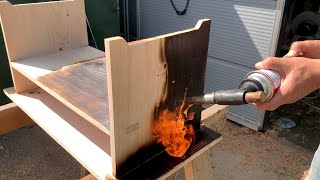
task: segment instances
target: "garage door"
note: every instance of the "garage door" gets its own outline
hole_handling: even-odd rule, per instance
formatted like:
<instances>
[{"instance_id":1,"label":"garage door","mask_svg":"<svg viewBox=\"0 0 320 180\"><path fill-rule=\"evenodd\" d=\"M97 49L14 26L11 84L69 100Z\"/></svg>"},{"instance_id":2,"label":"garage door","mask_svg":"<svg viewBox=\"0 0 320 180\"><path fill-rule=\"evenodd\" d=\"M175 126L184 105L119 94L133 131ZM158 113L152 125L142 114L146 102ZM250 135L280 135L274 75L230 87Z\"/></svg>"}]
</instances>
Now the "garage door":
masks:
<instances>
[{"instance_id":1,"label":"garage door","mask_svg":"<svg viewBox=\"0 0 320 180\"><path fill-rule=\"evenodd\" d=\"M205 91L210 92L223 89L233 89L238 87L240 82L246 73L254 69L254 64L259 61L270 55L274 55L275 46L277 39L279 26L281 19L284 0L274 1L276 0L190 0L189 6L185 15L177 15L172 6L170 0L140 0L140 21L141 37L146 38L189 28L194 26L199 19L208 18L212 20L212 24L210 36L208 59L206 74ZM265 112L257 110L251 105L229 107L228 119L232 120L249 127L255 130L259 130L262 126ZM183 10L188 0L173 0L173 2L179 10Z\"/></svg>"}]
</instances>

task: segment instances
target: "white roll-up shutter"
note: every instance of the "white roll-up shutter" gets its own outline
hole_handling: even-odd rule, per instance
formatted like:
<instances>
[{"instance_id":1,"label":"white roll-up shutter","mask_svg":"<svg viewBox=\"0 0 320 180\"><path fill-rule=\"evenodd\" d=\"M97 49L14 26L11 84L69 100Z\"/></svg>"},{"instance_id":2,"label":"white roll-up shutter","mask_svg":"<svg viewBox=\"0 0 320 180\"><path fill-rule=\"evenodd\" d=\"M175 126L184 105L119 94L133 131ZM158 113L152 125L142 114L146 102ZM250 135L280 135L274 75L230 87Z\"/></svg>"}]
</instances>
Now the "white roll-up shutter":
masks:
<instances>
[{"instance_id":1,"label":"white roll-up shutter","mask_svg":"<svg viewBox=\"0 0 320 180\"><path fill-rule=\"evenodd\" d=\"M223 89L233 89L238 87L245 74L254 69L254 64L270 55L273 55L278 33L278 29L281 19L282 14L281 10L285 0L278 1L272 0L191 0L186 14L181 16L177 15L172 6L169 0L140 0L141 37L146 38L189 28L194 26L199 19L208 18L212 20L212 24L210 36L208 61L206 73L205 92L210 92ZM234 106L229 108L228 118L232 120L256 130L260 129L262 125L264 117L264 112L256 110L252 105L245 105L241 106ZM188 0L173 0L178 9L183 9Z\"/></svg>"}]
</instances>

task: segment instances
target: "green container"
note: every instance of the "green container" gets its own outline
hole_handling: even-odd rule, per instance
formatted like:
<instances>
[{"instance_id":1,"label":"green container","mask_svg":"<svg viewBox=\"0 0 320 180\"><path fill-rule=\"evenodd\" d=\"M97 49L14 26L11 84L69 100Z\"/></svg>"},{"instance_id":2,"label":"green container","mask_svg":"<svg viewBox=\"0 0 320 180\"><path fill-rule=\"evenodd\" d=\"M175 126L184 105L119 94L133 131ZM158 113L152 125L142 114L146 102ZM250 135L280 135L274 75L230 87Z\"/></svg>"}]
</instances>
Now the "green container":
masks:
<instances>
[{"instance_id":1,"label":"green container","mask_svg":"<svg viewBox=\"0 0 320 180\"><path fill-rule=\"evenodd\" d=\"M86 13L90 26L92 30L92 34L97 44L97 48L104 51L104 39L109 37L118 36L120 35L120 31L119 20L117 9L118 5L117 4L117 0L85 0L86 9ZM5 95L2 90L3 89L14 86L12 80L5 47L2 31L0 31L0 90L1 88L0 95L0 106L11 102ZM9 0L10 3L15 4L21 4L41 2L46 2L51 0ZM90 32L88 29L89 34L90 36Z\"/></svg>"}]
</instances>

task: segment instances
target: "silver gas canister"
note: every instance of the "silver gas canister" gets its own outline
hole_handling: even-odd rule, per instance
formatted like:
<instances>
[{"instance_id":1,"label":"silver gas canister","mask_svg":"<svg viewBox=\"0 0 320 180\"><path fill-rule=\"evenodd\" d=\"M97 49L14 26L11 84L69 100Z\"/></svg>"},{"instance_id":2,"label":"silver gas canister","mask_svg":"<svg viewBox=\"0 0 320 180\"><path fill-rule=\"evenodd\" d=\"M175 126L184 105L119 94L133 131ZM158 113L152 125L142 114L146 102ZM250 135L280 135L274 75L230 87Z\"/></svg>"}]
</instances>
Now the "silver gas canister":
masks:
<instances>
[{"instance_id":1,"label":"silver gas canister","mask_svg":"<svg viewBox=\"0 0 320 180\"><path fill-rule=\"evenodd\" d=\"M273 70L269 70L263 69L262 70L258 70L252 71L247 74L244 79L247 80L253 80L258 81L261 85L266 96L265 102L269 101L274 95L280 86L281 82L281 77L279 73Z\"/></svg>"}]
</instances>

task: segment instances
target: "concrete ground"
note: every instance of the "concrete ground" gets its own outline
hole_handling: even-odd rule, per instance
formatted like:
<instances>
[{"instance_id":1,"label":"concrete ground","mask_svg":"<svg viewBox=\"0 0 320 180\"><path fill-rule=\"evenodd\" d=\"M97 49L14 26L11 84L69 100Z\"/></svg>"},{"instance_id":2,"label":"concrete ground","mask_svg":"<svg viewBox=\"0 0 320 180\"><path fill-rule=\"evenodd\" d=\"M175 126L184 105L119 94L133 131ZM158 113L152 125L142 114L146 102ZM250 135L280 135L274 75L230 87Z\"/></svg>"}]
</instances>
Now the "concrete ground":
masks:
<instances>
[{"instance_id":1,"label":"concrete ground","mask_svg":"<svg viewBox=\"0 0 320 180\"><path fill-rule=\"evenodd\" d=\"M212 169L215 179L221 180L244 179L264 179L268 180L285 179L300 179L308 168L312 160L313 152L296 145L288 141L284 138L280 138L275 130L269 129L266 133L256 132L228 121L227 125L221 132L224 136L223 140L214 147L211 151L211 157ZM80 179L81 166L63 149L55 142L43 131L37 126L24 128L0 136L0 180L23 179L61 179L59 180ZM181 171L177 179L183 179L183 175Z\"/></svg>"},{"instance_id":2,"label":"concrete ground","mask_svg":"<svg viewBox=\"0 0 320 180\"><path fill-rule=\"evenodd\" d=\"M291 105L285 105L270 113L266 133L258 132L228 121L226 127L219 132L223 135L223 140L216 145L210 150L212 173L217 180L278 180L296 180L303 179L307 172L311 163L314 153L320 142L320 107L314 107L320 103L320 97L311 100L305 99L311 106L299 101ZM35 126L22 128L0 136L0 180L24 179L61 180L80 179L81 175L81 165L51 138L39 127ZM295 121L297 125L294 129L281 129L276 122L278 117L286 117ZM181 170L178 175L178 180L183 179L183 173Z\"/></svg>"}]
</instances>

